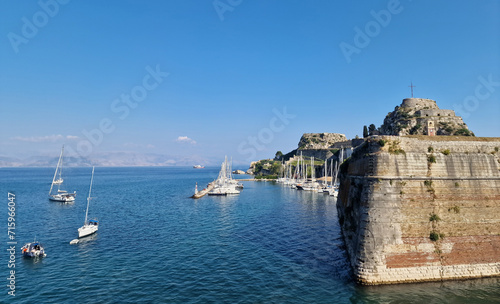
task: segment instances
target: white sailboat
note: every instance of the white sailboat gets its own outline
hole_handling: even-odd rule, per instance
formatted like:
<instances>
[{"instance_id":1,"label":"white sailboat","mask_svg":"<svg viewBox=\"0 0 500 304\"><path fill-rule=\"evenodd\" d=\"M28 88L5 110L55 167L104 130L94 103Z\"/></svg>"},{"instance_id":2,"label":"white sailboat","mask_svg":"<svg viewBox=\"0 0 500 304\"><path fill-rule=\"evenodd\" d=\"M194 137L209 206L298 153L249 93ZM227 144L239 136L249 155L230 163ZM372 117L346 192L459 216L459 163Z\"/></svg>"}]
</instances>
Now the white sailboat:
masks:
<instances>
[{"instance_id":1,"label":"white sailboat","mask_svg":"<svg viewBox=\"0 0 500 304\"><path fill-rule=\"evenodd\" d=\"M302 184L305 182L304 173L304 167L303 163L304 163L302 155L302 150L301 153L297 161L297 163L295 169L295 173L293 179L291 183L291 188L300 190L302 188Z\"/></svg>"},{"instance_id":2,"label":"white sailboat","mask_svg":"<svg viewBox=\"0 0 500 304\"><path fill-rule=\"evenodd\" d=\"M214 182L215 184L214 188L208 193L208 195L217 196L223 196L233 194L238 194L241 192L235 188L243 188L243 185L238 183L238 181L232 178L231 169L231 163L229 163L226 156L224 161L221 166L221 171L220 169L219 175L216 181Z\"/></svg>"},{"instance_id":3,"label":"white sailboat","mask_svg":"<svg viewBox=\"0 0 500 304\"><path fill-rule=\"evenodd\" d=\"M301 190L310 191L319 191L317 190L321 187L320 186L318 182L316 182L315 173L315 168L314 157L315 156L311 157L311 166L310 164L311 170L311 180L303 183L301 186ZM306 170L303 172L306 172L305 174L305 178L307 178L307 165L306 166ZM300 189L299 187L296 188Z\"/></svg>"},{"instance_id":4,"label":"white sailboat","mask_svg":"<svg viewBox=\"0 0 500 304\"><path fill-rule=\"evenodd\" d=\"M87 205L85 219L84 225L78 229L79 238L87 236L92 234L96 232L98 229L99 222L95 219L91 220L88 220L88 213L89 205L91 198L91 193L93 180L94 172L94 166L92 170L92 175L90 185L89 192L87 200Z\"/></svg>"},{"instance_id":5,"label":"white sailboat","mask_svg":"<svg viewBox=\"0 0 500 304\"><path fill-rule=\"evenodd\" d=\"M60 156L57 165L52 182L49 192L49 199L53 201L66 202L71 202L75 201L76 191L72 193L69 193L65 190L61 190L60 187L63 182L62 175L63 160L64 146L63 146L61 150ZM53 186L57 184L57 192L56 194L52 194ZM58 177L58 179L55 178Z\"/></svg>"}]
</instances>

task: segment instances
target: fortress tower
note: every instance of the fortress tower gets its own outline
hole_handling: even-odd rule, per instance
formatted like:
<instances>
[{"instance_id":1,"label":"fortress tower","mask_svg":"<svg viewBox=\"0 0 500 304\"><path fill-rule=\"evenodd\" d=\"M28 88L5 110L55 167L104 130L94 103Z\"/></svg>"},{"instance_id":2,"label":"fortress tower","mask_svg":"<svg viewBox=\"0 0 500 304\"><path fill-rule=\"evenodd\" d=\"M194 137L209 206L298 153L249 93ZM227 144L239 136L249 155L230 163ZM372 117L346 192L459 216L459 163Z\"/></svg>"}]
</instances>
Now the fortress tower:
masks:
<instances>
[{"instance_id":1,"label":"fortress tower","mask_svg":"<svg viewBox=\"0 0 500 304\"><path fill-rule=\"evenodd\" d=\"M384 120L383 124L379 130L381 135L427 135L431 136L438 135L474 135L463 121L461 117L457 116L453 110L440 109L437 105L436 101L430 99L414 98L407 98L402 101L401 106L396 106L394 111L389 113Z\"/></svg>"}]
</instances>

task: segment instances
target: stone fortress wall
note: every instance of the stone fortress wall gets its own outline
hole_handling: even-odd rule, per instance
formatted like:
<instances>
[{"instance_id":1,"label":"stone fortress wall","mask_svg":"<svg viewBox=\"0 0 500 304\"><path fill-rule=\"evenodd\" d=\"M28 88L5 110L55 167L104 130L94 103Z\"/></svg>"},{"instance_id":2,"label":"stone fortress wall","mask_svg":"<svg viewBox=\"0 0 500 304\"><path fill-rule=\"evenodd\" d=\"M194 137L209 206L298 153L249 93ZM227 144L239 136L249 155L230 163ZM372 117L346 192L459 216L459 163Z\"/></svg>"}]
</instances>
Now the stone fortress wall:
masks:
<instances>
[{"instance_id":1,"label":"stone fortress wall","mask_svg":"<svg viewBox=\"0 0 500 304\"><path fill-rule=\"evenodd\" d=\"M369 285L500 276L500 138L404 136L375 136L367 139L365 143L355 149L353 156L342 166L340 193L337 203L339 217L351 264L358 282Z\"/></svg>"},{"instance_id":2,"label":"stone fortress wall","mask_svg":"<svg viewBox=\"0 0 500 304\"><path fill-rule=\"evenodd\" d=\"M420 115L420 117L433 117L433 116L437 117L441 116L446 117L454 117L456 116L454 111L453 110L435 109L423 109L415 112L415 113Z\"/></svg>"},{"instance_id":3,"label":"stone fortress wall","mask_svg":"<svg viewBox=\"0 0 500 304\"><path fill-rule=\"evenodd\" d=\"M412 108L421 109L425 108L434 109L440 109L437 105L436 101L430 99L416 98L404 98L401 107L408 108Z\"/></svg>"}]
</instances>

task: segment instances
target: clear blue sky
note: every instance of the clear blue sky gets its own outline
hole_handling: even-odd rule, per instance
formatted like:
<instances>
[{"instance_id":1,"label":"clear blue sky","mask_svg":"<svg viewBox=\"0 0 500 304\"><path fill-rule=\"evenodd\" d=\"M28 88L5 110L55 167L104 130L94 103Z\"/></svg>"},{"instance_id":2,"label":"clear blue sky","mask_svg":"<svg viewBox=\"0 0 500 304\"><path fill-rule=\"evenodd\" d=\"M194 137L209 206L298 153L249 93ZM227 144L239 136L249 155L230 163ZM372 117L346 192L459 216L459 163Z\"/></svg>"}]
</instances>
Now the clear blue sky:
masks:
<instances>
[{"instance_id":1,"label":"clear blue sky","mask_svg":"<svg viewBox=\"0 0 500 304\"><path fill-rule=\"evenodd\" d=\"M62 142L76 151L78 143L87 140L84 131L98 130L101 120L106 119L108 132L92 146L90 155L117 151L175 155L179 157L203 156L207 162L219 163L226 154L241 164L254 159L272 157L277 150L287 152L295 148L303 132L343 132L349 138L362 134L362 125L381 125L385 115L410 94L410 81L415 85L414 97L435 99L441 109L455 109L477 136L500 136L500 2L495 0L475 1L284 1L245 0L103 1L16 1L2 0L0 10L0 156L57 155ZM130 107L119 96L133 92L143 100ZM161 70L161 83L156 83L146 68ZM275 112L286 108L287 114L296 116L283 122ZM341 45L354 47L356 51L347 56ZM251 144L247 137L255 137L258 144Z\"/></svg>"}]
</instances>

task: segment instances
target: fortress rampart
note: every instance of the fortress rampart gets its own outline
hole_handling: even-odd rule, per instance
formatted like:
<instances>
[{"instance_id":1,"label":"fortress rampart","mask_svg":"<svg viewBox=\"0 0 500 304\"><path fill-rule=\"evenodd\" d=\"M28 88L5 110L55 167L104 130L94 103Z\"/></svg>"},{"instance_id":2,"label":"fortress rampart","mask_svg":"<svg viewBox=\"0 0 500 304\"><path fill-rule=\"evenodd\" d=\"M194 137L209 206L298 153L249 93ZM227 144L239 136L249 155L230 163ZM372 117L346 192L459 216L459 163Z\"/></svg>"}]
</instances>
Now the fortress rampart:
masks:
<instances>
[{"instance_id":1,"label":"fortress rampart","mask_svg":"<svg viewBox=\"0 0 500 304\"><path fill-rule=\"evenodd\" d=\"M357 279L360 283L369 285L500 276L500 138L406 136L380 136L368 138L342 166L340 191L337 203L339 217L351 264Z\"/></svg>"}]
</instances>

